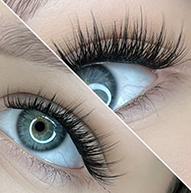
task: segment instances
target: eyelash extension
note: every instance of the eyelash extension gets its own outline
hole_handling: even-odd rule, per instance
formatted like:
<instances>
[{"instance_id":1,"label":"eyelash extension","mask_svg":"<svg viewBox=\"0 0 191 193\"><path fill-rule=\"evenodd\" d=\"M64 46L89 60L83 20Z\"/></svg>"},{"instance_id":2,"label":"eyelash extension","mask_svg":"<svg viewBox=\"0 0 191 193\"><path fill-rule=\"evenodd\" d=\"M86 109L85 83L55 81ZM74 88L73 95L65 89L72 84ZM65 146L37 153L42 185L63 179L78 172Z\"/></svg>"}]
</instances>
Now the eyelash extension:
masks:
<instances>
[{"instance_id":1,"label":"eyelash extension","mask_svg":"<svg viewBox=\"0 0 191 193\"><path fill-rule=\"evenodd\" d=\"M143 16L141 15L141 22L134 22L132 28L130 28L129 20L126 16L125 22L120 24L119 31L117 28L116 23L114 23L111 32L106 32L101 24L101 28L99 28L94 17L93 16L93 21L92 34L86 26L86 31L84 34L78 21L78 26L77 31L74 32L74 45L68 41L63 42L64 47L59 43L52 42L63 61L72 69L76 71L84 66L91 65L94 63L109 62L131 63L135 63L152 69L160 69L169 67L177 63L187 54L187 50L184 45L183 34L183 28L181 31L179 36L175 42L173 39L169 40L168 41L165 33L165 29L164 22L159 33L154 33L148 34L147 24L143 22Z\"/></svg>"},{"instance_id":2,"label":"eyelash extension","mask_svg":"<svg viewBox=\"0 0 191 193\"><path fill-rule=\"evenodd\" d=\"M167 191L167 193L189 193L191 192L182 181L175 176L174 176L171 181Z\"/></svg>"},{"instance_id":3,"label":"eyelash extension","mask_svg":"<svg viewBox=\"0 0 191 193\"><path fill-rule=\"evenodd\" d=\"M66 109L63 109L60 104L54 103L56 95L51 98L51 100L47 100L41 97L40 92L36 95L24 93L7 94L4 99L4 103L7 108L20 109L24 109L37 110L50 116L54 118L64 126L72 139L78 151L82 158L87 169L94 179L101 183L106 184L110 184L110 180L119 176L109 175L108 167L116 162L106 163L104 156L104 153L109 151L113 145L109 146L106 144L99 144L99 140L108 136L102 136L96 137L91 130L86 127L83 121L89 114L81 117L77 117L73 115L74 110L76 110L79 106L74 107L70 107Z\"/></svg>"}]
</instances>

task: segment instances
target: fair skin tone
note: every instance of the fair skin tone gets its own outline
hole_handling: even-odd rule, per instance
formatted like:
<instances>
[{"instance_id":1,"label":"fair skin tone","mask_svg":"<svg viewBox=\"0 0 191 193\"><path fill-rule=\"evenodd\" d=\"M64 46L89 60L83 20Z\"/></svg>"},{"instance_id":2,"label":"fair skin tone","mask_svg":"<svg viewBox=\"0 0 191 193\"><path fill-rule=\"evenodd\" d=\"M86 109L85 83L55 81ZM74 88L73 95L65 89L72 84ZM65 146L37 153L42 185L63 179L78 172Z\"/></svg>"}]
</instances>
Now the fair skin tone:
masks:
<instances>
[{"instance_id":1,"label":"fair skin tone","mask_svg":"<svg viewBox=\"0 0 191 193\"><path fill-rule=\"evenodd\" d=\"M104 156L107 162L119 161L108 169L113 174L125 174L117 178L112 181L113 185L105 185L96 181L88 172L85 166L77 169L57 166L53 163L46 162L45 160L35 157L31 152L26 150L23 145L16 143L13 138L1 131L0 134L0 171L1 192L35 193L52 192L56 193L63 192L125 192L127 191L135 193L145 192L150 193L165 193L167 190L172 179L173 175L143 144L116 115L75 75L55 57L20 23L17 18L12 15L7 8L0 4L0 17L2 20L1 33L1 43L0 64L1 68L0 85L0 109L1 107L0 119L8 110L3 101L9 87L9 94L18 93L27 93L31 95L35 95L42 89L42 97L46 95L46 99L49 101L56 92L55 102L59 103L60 101L64 108L71 104L81 103L80 107L74 111L74 114L79 112L79 116L91 112L84 121L91 130L97 135L109 135L107 140L108 145L112 145L117 142ZM32 46L27 48L22 55L18 52L28 43L26 36L30 34L30 40L36 43L31 45L41 47L35 52ZM45 58L40 60L39 51L46 54L47 57L57 65L57 67L50 65ZM17 41L16 37L23 37L22 42L18 45L8 38L10 33L12 40ZM3 47L3 43L13 45L11 46ZM60 176L60 172L67 173L67 175ZM106 142L104 137L99 143ZM106 121L106 113L107 119L112 121ZM6 37L10 40L8 43ZM1 121L1 127L4 127ZM58 173L54 175L53 171ZM78 84L78 89L75 88Z\"/></svg>"},{"instance_id":2,"label":"fair skin tone","mask_svg":"<svg viewBox=\"0 0 191 193\"><path fill-rule=\"evenodd\" d=\"M151 99L153 104L149 106L148 110L137 109L134 107L130 108L126 107L117 110L116 112L148 145L187 185L191 187L191 181L190 183L191 173L190 156L191 152L190 145L190 134L191 136L190 123L191 108L190 99L191 93L190 84L191 80L190 71L190 65L191 52L188 51L187 55L180 61L180 65L173 67L156 71L158 75L164 81L160 81L165 89ZM183 36L185 44L189 50L191 46L191 42L190 33L191 29L190 10L190 2L188 1L151 1L124 1L108 1L68 1L63 4L63 0L53 1L49 0L44 6L40 7L33 17L29 18L26 22L36 33L45 42L55 51L57 51L52 42L63 42L63 39L72 42L74 41L73 34L73 29L77 26L76 18L78 18L82 31L85 30L85 26L89 27L91 34L92 18L92 12L98 24L110 29L114 21L118 28L127 11L130 18L140 18L140 6L145 19L147 17L147 25L155 32L159 32L164 18L165 21L165 29L167 34L167 38L173 37L173 41L177 39L183 26ZM154 83L151 88L155 85Z\"/></svg>"}]
</instances>

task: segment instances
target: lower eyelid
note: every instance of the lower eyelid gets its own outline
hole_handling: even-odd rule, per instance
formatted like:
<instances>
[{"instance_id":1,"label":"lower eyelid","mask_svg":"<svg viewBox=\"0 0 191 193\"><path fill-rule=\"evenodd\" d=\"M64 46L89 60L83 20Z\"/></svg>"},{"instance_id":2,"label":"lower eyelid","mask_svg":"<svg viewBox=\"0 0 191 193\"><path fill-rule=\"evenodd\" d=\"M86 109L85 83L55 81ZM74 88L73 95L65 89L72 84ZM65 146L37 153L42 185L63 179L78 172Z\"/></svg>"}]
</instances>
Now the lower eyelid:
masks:
<instances>
[{"instance_id":1,"label":"lower eyelid","mask_svg":"<svg viewBox=\"0 0 191 193\"><path fill-rule=\"evenodd\" d=\"M128 124L132 124L135 122L145 120L145 118L150 116L151 115L156 115L158 118L160 109L164 107L169 105L172 101L172 97L176 96L178 89L181 85L183 82L183 76L181 76L181 73L174 72L173 69L168 68L170 69L164 69L158 70L157 75L158 73L158 79L151 85L147 89L139 96L115 111L118 116Z\"/></svg>"},{"instance_id":2,"label":"lower eyelid","mask_svg":"<svg viewBox=\"0 0 191 193\"><path fill-rule=\"evenodd\" d=\"M49 163L46 163L29 154L28 152L23 149L15 142L11 139L5 134L1 131L0 132L0 153L4 160L0 162L1 163L5 163L7 162L11 164L14 168L17 171L21 174L27 177L27 181L28 181L36 179L41 182L39 183L35 182L36 186L40 185L42 182L47 186L59 186L63 188L63 187L70 188L71 185L72 189L74 185L81 184L79 185L85 184L84 186L90 185L90 182L95 183L95 181L88 173L85 168L85 167L78 169L72 169L64 168L57 166L53 166ZM11 173L12 174L13 170L12 168Z\"/></svg>"}]
</instances>

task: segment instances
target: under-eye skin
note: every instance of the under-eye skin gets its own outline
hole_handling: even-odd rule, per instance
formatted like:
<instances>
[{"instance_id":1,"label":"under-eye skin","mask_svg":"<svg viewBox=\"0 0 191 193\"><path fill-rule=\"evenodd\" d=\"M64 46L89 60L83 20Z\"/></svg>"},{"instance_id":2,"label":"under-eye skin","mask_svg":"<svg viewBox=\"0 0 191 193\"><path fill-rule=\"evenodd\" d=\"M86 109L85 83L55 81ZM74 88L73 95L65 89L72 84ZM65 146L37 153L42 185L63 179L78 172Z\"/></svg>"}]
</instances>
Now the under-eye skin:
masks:
<instances>
[{"instance_id":1,"label":"under-eye skin","mask_svg":"<svg viewBox=\"0 0 191 193\"><path fill-rule=\"evenodd\" d=\"M80 106L74 107L63 108L61 103L56 103L56 96L54 95L51 100L45 99L45 97L41 96L41 92L35 95L35 94L24 93L20 92L12 94L8 93L6 96L2 97L4 104L7 108L7 110L0 112L0 120L8 120L5 112L12 111L21 111L19 114L19 120L17 120L17 127L18 136L25 137L21 135L28 135L28 141L19 139L23 145L28 151L32 150L31 152L37 151L39 156L41 152L52 151L60 144L62 140L65 140L66 135L69 135L72 140L88 171L93 178L100 183L105 184L110 184L112 179L116 177L109 172L109 167L115 162L107 163L104 155L105 151L109 151L111 147L100 143L100 139L104 140L106 136L102 136L96 137L89 127L85 125L83 121L88 115L82 117L78 117L78 113L74 114L73 112L79 109L80 113ZM39 141L45 141L49 139L53 136L53 131L51 134L49 128L53 127L58 137L55 141L51 141L48 146L41 144L41 146L37 146ZM32 124L37 124L43 123L47 130L43 130L43 139L39 129L39 128ZM23 126L31 126L31 124L24 123L23 121L28 121L32 123L31 131L29 132L22 130ZM35 139L33 142L30 138L31 133ZM75 165L69 167L71 170ZM60 127L57 131L55 127ZM50 160L53 166L54 162ZM43 159L38 156L42 161L43 163ZM78 165L75 167L83 167ZM57 164L60 168L59 164Z\"/></svg>"},{"instance_id":2,"label":"under-eye skin","mask_svg":"<svg viewBox=\"0 0 191 193\"><path fill-rule=\"evenodd\" d=\"M130 22L127 16L120 26L116 26L115 21L111 31L106 31L103 26L99 28L93 15L93 23L92 28L85 27L86 32L83 32L79 23L76 31L74 31L74 43L72 43L66 39L62 42L54 42L54 45L63 61L81 77L91 88L92 82L87 81L91 74L95 74L96 66L101 66L108 67L108 72L110 66L116 64L116 66L122 64L139 66L141 72L141 68L147 68L152 76L153 76L152 81L136 94L135 97L125 101L125 103L118 105L114 109L119 108L135 99L138 99L140 94L143 98L143 94L147 91L149 87L157 78L157 71L178 65L180 63L187 53L187 49L184 45L183 30L180 29L180 35L175 39L168 39L166 33L165 27L163 22L159 33L151 33L147 27L147 22L143 20L142 14L140 22ZM115 96L109 97L110 95L105 99L102 94L98 94L107 105L109 98L114 98L117 100ZM86 76L81 72L86 71L89 67L89 73L85 72ZM93 83L100 83L98 79ZM107 91L103 87L102 92L104 89L106 95ZM103 80L103 75L99 78ZM116 87L118 85L111 84ZM112 108L112 104L108 106ZM106 78L108 73L105 73ZM138 87L141 85L134 85ZM154 85L156 88L158 85ZM146 73L145 77L147 77ZM119 97L120 93L118 93Z\"/></svg>"}]
</instances>

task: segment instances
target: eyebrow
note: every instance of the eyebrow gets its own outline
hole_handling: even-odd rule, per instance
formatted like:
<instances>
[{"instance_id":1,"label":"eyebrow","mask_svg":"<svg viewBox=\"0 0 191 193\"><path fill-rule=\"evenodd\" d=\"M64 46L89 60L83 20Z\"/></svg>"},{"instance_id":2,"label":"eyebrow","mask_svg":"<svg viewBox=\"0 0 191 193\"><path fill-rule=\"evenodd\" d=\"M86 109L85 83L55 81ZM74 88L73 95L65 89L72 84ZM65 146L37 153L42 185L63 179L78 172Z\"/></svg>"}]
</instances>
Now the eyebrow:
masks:
<instances>
[{"instance_id":1,"label":"eyebrow","mask_svg":"<svg viewBox=\"0 0 191 193\"><path fill-rule=\"evenodd\" d=\"M2 0L21 18L21 19L26 22L28 19L32 18L39 9L41 7L45 5L48 1L49 0Z\"/></svg>"},{"instance_id":2,"label":"eyebrow","mask_svg":"<svg viewBox=\"0 0 191 193\"><path fill-rule=\"evenodd\" d=\"M22 58L26 60L26 61L30 61L35 62L41 65L46 65L44 66L52 67L52 66L64 69L68 71L67 69L59 57L55 56L32 32L18 20L11 23L7 18L1 18L0 25L0 54L3 54L11 56L18 58Z\"/></svg>"}]
</instances>

